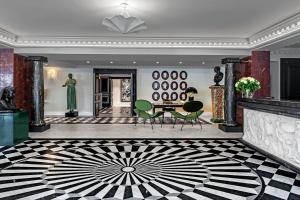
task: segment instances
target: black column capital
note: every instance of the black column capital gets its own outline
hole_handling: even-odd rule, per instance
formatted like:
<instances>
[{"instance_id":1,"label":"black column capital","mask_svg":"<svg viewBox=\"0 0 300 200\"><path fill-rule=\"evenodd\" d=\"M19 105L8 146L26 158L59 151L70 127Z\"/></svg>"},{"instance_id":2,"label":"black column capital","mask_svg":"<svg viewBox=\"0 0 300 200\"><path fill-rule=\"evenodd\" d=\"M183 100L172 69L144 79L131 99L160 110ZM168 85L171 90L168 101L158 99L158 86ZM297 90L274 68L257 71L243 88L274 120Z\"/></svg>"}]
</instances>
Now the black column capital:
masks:
<instances>
[{"instance_id":1,"label":"black column capital","mask_svg":"<svg viewBox=\"0 0 300 200\"><path fill-rule=\"evenodd\" d=\"M236 57L228 57L230 58L226 58L222 59L222 64L233 63L241 63L241 62L240 58Z\"/></svg>"},{"instance_id":2,"label":"black column capital","mask_svg":"<svg viewBox=\"0 0 300 200\"><path fill-rule=\"evenodd\" d=\"M31 61L35 61L44 62L42 63L48 62L48 58L43 56L28 56L27 59Z\"/></svg>"}]
</instances>

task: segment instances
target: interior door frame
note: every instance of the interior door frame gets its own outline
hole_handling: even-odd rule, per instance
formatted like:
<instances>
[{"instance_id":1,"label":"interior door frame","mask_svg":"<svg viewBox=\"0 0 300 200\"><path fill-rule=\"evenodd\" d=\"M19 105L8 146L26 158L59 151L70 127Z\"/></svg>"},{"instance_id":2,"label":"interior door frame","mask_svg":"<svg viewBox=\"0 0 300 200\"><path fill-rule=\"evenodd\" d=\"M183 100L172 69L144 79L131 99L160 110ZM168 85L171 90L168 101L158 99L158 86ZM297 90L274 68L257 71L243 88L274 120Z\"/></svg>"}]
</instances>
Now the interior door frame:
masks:
<instances>
[{"instance_id":1,"label":"interior door frame","mask_svg":"<svg viewBox=\"0 0 300 200\"><path fill-rule=\"evenodd\" d=\"M280 61L280 98L284 100L293 100L289 98L289 91L290 91L288 86L289 82L289 76L288 78L290 68L295 65L299 65L300 67L300 59L298 58L281 58Z\"/></svg>"},{"instance_id":2,"label":"interior door frame","mask_svg":"<svg viewBox=\"0 0 300 200\"><path fill-rule=\"evenodd\" d=\"M95 79L97 74L119 74L123 74L130 75L131 77L131 89L132 87L131 96L131 115L134 115L134 102L136 101L137 97L137 85L136 87L137 81L137 69L117 69L99 68L94 68L93 71L93 76L94 78L93 83L94 81L93 90L93 113L94 117L96 116L95 101Z\"/></svg>"}]
</instances>

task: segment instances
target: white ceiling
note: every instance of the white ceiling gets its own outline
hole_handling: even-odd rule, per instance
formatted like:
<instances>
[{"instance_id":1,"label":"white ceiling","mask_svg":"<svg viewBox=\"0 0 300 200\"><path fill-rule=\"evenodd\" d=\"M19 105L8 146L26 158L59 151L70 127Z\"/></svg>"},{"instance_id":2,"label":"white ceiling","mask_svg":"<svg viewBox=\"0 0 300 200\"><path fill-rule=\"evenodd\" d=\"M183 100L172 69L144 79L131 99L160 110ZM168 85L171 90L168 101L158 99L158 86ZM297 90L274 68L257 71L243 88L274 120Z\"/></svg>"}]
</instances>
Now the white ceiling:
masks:
<instances>
[{"instance_id":1,"label":"white ceiling","mask_svg":"<svg viewBox=\"0 0 300 200\"><path fill-rule=\"evenodd\" d=\"M300 11L300 0L127 0L130 6L129 13L145 20L149 29L139 33L127 35L131 37L225 37L244 38L249 37L259 31L295 14ZM101 22L104 17L111 16L120 12L119 5L123 0L0 0L0 27L20 36L98 36L120 36L120 34L111 32L101 25Z\"/></svg>"}]
</instances>

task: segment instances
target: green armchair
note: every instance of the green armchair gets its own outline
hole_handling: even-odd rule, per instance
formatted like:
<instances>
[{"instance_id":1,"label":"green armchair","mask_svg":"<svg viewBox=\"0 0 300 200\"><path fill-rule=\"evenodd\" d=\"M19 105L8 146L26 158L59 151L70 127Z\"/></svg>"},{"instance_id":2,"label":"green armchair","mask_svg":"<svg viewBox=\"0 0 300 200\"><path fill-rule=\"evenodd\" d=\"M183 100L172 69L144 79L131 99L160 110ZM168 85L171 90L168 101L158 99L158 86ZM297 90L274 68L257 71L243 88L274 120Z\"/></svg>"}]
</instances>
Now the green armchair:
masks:
<instances>
[{"instance_id":1,"label":"green armchair","mask_svg":"<svg viewBox=\"0 0 300 200\"><path fill-rule=\"evenodd\" d=\"M163 119L161 117L164 113L163 111L159 111L152 114L149 113L149 111L153 109L153 104L146 100L137 100L135 103L135 107L134 112L135 112L137 116L135 118L135 126L137 123L138 118L142 118L144 123L145 124L147 120L149 120L152 128L153 130L153 123L155 123L157 118L159 119L162 128Z\"/></svg>"},{"instance_id":2,"label":"green armchair","mask_svg":"<svg viewBox=\"0 0 300 200\"><path fill-rule=\"evenodd\" d=\"M198 122L202 131L202 126L201 122L199 118L203 113L205 111L201 110L203 107L203 103L199 101L188 101L190 102L186 102L183 106L183 110L187 112L189 114L184 115L180 113L175 111L171 111L172 116L174 120L173 127L174 128L177 121L178 120L183 120L182 127L181 125L181 130L182 130L185 123L190 121L193 126L193 122Z\"/></svg>"}]
</instances>

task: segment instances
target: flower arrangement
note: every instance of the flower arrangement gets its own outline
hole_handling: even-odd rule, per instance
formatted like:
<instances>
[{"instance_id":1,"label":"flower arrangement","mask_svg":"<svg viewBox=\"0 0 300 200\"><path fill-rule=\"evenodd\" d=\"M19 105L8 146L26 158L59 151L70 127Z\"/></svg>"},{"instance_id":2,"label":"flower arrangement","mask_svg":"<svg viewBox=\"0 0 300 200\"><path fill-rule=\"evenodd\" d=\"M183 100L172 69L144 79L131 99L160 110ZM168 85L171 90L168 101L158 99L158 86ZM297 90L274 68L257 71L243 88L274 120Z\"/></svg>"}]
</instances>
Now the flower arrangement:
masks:
<instances>
[{"instance_id":1,"label":"flower arrangement","mask_svg":"<svg viewBox=\"0 0 300 200\"><path fill-rule=\"evenodd\" d=\"M252 77L243 77L238 81L236 82L235 87L237 91L242 92L242 97L251 98L252 98L255 91L261 88L261 85L259 81Z\"/></svg>"}]
</instances>

